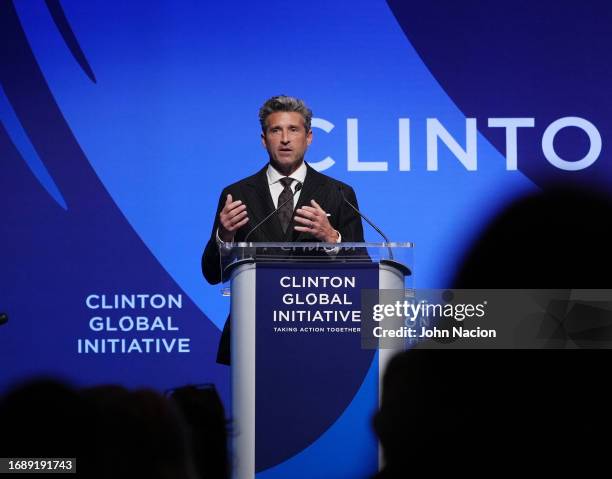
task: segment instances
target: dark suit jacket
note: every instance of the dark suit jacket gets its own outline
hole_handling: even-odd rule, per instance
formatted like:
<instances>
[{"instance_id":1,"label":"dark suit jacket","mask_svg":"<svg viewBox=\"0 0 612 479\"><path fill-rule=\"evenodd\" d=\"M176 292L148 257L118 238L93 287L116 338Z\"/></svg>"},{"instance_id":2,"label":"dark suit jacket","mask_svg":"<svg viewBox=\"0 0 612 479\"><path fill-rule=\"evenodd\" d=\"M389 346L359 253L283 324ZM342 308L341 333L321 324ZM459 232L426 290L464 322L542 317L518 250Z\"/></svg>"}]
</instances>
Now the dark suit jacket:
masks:
<instances>
[{"instance_id":1,"label":"dark suit jacket","mask_svg":"<svg viewBox=\"0 0 612 479\"><path fill-rule=\"evenodd\" d=\"M233 200L241 200L247 207L249 222L236 232L234 242L243 241L250 230L274 210L274 204L270 192L266 173L267 165L257 173L223 189L220 197L210 238L202 256L202 272L209 283L216 284L221 281L220 260L216 234L219 224L219 214L225 203L227 195L231 193ZM364 242L363 229L360 216L344 202L340 189L342 189L347 200L358 208L355 193L350 186L316 171L307 164L307 174L295 209L306 205L310 206L312 198L330 215L329 222L341 234L343 242ZM249 241L255 242L300 241L319 241L312 235L295 231L293 222L284 234L278 216L274 215L249 237ZM217 361L229 365L229 320L224 328L219 347Z\"/></svg>"}]
</instances>

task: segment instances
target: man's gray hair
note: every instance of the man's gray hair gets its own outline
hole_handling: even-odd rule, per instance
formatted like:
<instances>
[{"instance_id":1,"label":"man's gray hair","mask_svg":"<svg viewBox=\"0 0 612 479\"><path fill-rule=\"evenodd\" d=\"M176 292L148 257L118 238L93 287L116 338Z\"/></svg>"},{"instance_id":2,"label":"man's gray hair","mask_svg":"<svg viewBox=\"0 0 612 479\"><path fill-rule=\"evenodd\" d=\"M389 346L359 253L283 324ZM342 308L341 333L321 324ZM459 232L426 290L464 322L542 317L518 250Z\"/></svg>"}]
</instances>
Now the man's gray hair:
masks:
<instances>
[{"instance_id":1,"label":"man's gray hair","mask_svg":"<svg viewBox=\"0 0 612 479\"><path fill-rule=\"evenodd\" d=\"M283 95L278 95L267 100L259 110L259 118L262 130L265 134L267 117L271 114L277 112L296 112L301 114L304 120L304 124L306 132L310 131L311 127L312 111L308 108L303 100L294 97Z\"/></svg>"}]
</instances>

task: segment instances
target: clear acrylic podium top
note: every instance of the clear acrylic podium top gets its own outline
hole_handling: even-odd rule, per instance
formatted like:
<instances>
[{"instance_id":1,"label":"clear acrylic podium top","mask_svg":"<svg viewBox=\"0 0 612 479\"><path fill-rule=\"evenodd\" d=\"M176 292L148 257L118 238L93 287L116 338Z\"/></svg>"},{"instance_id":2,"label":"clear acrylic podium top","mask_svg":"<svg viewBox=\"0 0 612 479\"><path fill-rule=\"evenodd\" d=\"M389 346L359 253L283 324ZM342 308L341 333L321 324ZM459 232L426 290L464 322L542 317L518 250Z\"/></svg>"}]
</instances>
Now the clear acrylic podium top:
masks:
<instances>
[{"instance_id":1,"label":"clear acrylic podium top","mask_svg":"<svg viewBox=\"0 0 612 479\"><path fill-rule=\"evenodd\" d=\"M363 242L327 243L319 242L239 242L235 243L223 243L220 247L220 268L222 272L222 283L229 281L232 273L238 266L250 263L323 263L329 262L338 263L374 263L388 264L396 267L403 271L407 276L411 274L412 256L414 244L410 242L375 243ZM224 294L228 294L225 287Z\"/></svg>"}]
</instances>

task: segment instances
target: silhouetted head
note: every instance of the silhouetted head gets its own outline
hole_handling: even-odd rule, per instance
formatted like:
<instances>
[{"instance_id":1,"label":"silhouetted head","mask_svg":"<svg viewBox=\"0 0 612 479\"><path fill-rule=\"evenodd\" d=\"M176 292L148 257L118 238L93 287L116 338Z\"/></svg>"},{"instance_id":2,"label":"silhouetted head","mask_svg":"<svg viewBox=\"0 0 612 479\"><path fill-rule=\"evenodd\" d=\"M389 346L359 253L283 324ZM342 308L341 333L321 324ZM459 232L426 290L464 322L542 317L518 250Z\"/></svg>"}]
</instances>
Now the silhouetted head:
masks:
<instances>
[{"instance_id":1,"label":"silhouetted head","mask_svg":"<svg viewBox=\"0 0 612 479\"><path fill-rule=\"evenodd\" d=\"M45 378L32 380L16 387L0 400L0 449L4 457L78 457L87 452L86 446L83 442L90 418L79 394L70 386L58 380Z\"/></svg>"},{"instance_id":2,"label":"silhouetted head","mask_svg":"<svg viewBox=\"0 0 612 479\"><path fill-rule=\"evenodd\" d=\"M216 390L213 385L198 386L188 385L169 391L168 395L182 413L189 430L195 464L201 478L229 478L230 472L227 444L227 423L222 402Z\"/></svg>"},{"instance_id":3,"label":"silhouetted head","mask_svg":"<svg viewBox=\"0 0 612 479\"><path fill-rule=\"evenodd\" d=\"M454 288L602 288L612 286L612 255L610 251L612 243L612 230L608 224L612 215L612 202L608 196L592 191L568 187L558 187L551 190L531 194L513 203L490 224L465 257L453 283Z\"/></svg>"},{"instance_id":4,"label":"silhouetted head","mask_svg":"<svg viewBox=\"0 0 612 479\"><path fill-rule=\"evenodd\" d=\"M93 427L96 432L95 442L97 465L97 477L140 477L164 479L176 478L181 479L191 479L196 477L187 433L182 416L172 403L155 391L143 389L131 391L119 386L102 386L83 390L83 395L95 416Z\"/></svg>"},{"instance_id":5,"label":"silhouetted head","mask_svg":"<svg viewBox=\"0 0 612 479\"><path fill-rule=\"evenodd\" d=\"M512 470L518 473L527 467L546 473L558 473L572 466L588 470L605 462L607 443L601 441L598 429L606 430L610 425L608 410L612 401L606 379L612 366L609 350L477 350L429 349L423 344L415 349L398 354L389 364L384 375L381 407L374 419L374 427L382 444L387 466L381 477L407 477L411 471L426 469L431 472L483 472L491 474ZM612 239L607 223L612 216L612 204L609 198L593 192L566 187L527 196L512 204L490 224L465 257L452 286L456 289L513 289L610 288L612 257L609 252Z\"/></svg>"}]
</instances>

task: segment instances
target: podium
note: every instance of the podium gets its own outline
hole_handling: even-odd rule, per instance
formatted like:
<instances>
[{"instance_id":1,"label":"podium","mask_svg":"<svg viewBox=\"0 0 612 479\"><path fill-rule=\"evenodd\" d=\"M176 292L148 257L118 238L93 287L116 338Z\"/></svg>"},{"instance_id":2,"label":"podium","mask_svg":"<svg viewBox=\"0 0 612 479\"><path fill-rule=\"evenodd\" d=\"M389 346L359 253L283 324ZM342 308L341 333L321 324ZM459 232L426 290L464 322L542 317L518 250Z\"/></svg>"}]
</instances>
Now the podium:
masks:
<instances>
[{"instance_id":1,"label":"podium","mask_svg":"<svg viewBox=\"0 0 612 479\"><path fill-rule=\"evenodd\" d=\"M365 347L361 332L362 311L361 304L364 293L377 295L380 290L393 291L403 298L407 279L411 281L412 243L309 243L229 243L223 246L220 265L224 283L230 283L231 307L232 466L234 479L317 478L367 477L379 470L381 458L377 442L371 427L371 418L378 408L380 382L387 361L403 343L392 349Z\"/></svg>"}]
</instances>

